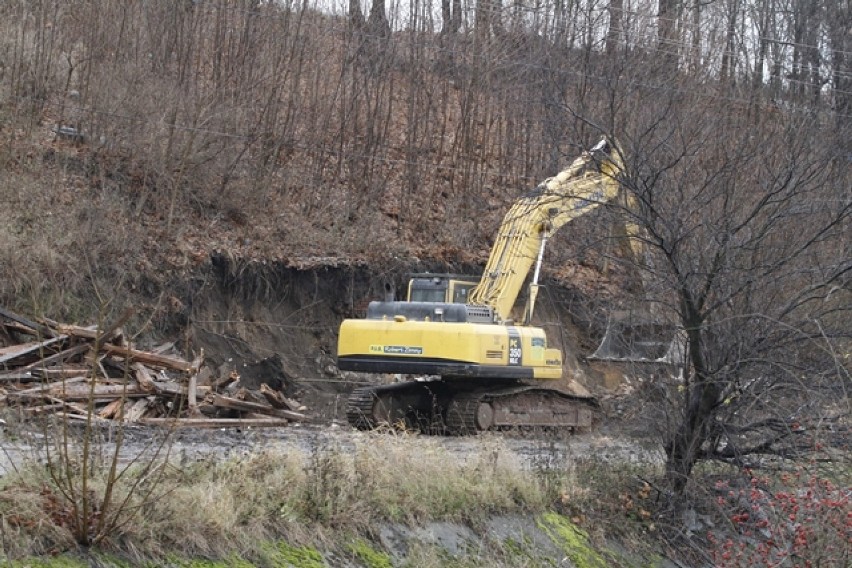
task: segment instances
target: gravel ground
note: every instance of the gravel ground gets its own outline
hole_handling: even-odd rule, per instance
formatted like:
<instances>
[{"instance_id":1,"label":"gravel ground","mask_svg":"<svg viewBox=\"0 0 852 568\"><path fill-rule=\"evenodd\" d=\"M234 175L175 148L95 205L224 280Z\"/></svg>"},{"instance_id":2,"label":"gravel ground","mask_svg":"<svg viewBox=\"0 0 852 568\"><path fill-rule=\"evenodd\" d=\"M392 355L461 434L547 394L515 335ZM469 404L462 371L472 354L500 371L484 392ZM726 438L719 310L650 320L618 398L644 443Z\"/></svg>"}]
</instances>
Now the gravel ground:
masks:
<instances>
[{"instance_id":1,"label":"gravel ground","mask_svg":"<svg viewBox=\"0 0 852 568\"><path fill-rule=\"evenodd\" d=\"M414 449L438 444L457 460L463 461L491 444L516 455L520 465L533 469L545 469L559 467L578 459L591 458L618 463L662 463L663 453L649 441L612 435L605 430L576 435L545 433L498 433L467 437L437 437L413 435L405 437ZM176 460L229 459L260 451L297 451L307 454L317 450L332 449L354 453L359 446L368 445L379 436L402 436L395 434L357 431L349 427L336 424L316 425L294 424L279 428L178 429L172 435L170 455ZM5 427L0 437L0 474L4 474L25 461L39 455L36 449L43 446L44 432L19 426ZM150 450L151 443L162 439L166 432L162 427L125 426L121 455L123 461L128 461ZM117 424L97 429L98 449L111 456L118 430ZM82 425L73 424L70 429L71 433L82 434Z\"/></svg>"}]
</instances>

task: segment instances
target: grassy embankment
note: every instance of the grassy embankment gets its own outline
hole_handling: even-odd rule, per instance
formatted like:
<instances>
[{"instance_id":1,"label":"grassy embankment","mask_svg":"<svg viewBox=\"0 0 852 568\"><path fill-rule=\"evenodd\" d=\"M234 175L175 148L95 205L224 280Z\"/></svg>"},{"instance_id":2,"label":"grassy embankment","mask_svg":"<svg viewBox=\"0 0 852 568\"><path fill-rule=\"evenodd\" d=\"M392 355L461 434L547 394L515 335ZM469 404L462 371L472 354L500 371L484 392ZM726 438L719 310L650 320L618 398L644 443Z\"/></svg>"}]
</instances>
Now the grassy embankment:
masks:
<instances>
[{"instance_id":1,"label":"grassy embankment","mask_svg":"<svg viewBox=\"0 0 852 568\"><path fill-rule=\"evenodd\" d=\"M456 557L437 545L412 539L404 556L383 546L378 537L382 526L418 527L437 520L455 523L481 534L488 520L504 514L528 519L530 531L539 530L579 566L604 566L608 562L590 543L603 541L580 530L577 525L591 525L583 511L593 516L602 511L599 491L609 492L624 486L626 471L610 472L602 465L565 463L530 469L498 438L485 438L463 460L446 450L439 439L371 434L355 440L355 448L329 447L309 451L293 449L257 452L239 459L182 462L176 458L149 468L142 460L123 473L113 488L114 511L120 511L120 518L108 536L84 552L75 541L73 504L63 493L64 479L81 475L80 463L59 464L53 471L32 461L0 480L0 518L2 522L2 552L8 566L144 565L205 566L303 566L336 565L347 562L367 566L486 566L540 565L547 562L548 551L523 538L481 541ZM98 457L89 471L93 526L108 483L109 461ZM600 524L600 532L624 531L621 522Z\"/></svg>"}]
</instances>

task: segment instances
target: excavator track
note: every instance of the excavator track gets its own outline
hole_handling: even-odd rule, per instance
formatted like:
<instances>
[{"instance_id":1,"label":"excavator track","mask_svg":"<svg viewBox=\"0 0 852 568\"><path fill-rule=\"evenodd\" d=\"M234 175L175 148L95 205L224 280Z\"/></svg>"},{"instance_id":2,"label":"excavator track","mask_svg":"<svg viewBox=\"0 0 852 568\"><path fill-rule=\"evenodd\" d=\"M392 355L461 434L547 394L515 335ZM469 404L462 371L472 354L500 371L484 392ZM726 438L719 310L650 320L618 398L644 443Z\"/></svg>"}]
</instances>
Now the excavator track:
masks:
<instances>
[{"instance_id":1,"label":"excavator track","mask_svg":"<svg viewBox=\"0 0 852 568\"><path fill-rule=\"evenodd\" d=\"M438 433L443 427L438 401L444 398L440 381L426 382L411 381L402 383L356 388L347 399L347 421L358 430L371 430L383 425L406 430L417 429L426 433Z\"/></svg>"},{"instance_id":2,"label":"excavator track","mask_svg":"<svg viewBox=\"0 0 852 568\"><path fill-rule=\"evenodd\" d=\"M491 430L528 429L564 429L582 432L591 428L596 405L593 399L573 396L558 390L513 383L491 388L477 388L469 382L437 380L358 388L354 390L347 403L347 419L351 425L361 430L369 430L384 425L398 428L415 429L430 434L468 435Z\"/></svg>"},{"instance_id":3,"label":"excavator track","mask_svg":"<svg viewBox=\"0 0 852 568\"><path fill-rule=\"evenodd\" d=\"M455 396L450 403L447 409L446 416L446 424L448 433L455 435L459 435L470 434L482 431L487 430L490 425L486 420L478 421L478 411L481 405L485 408L489 408L484 401L484 394L473 392L471 393L461 393ZM484 429L480 424L485 424Z\"/></svg>"},{"instance_id":4,"label":"excavator track","mask_svg":"<svg viewBox=\"0 0 852 568\"><path fill-rule=\"evenodd\" d=\"M574 431L584 431L591 428L596 406L592 400L574 396L552 389L527 386L519 386L460 394L454 397L447 408L446 421L448 432L453 435L465 435L491 430L524 429L568 429Z\"/></svg>"},{"instance_id":5,"label":"excavator track","mask_svg":"<svg viewBox=\"0 0 852 568\"><path fill-rule=\"evenodd\" d=\"M360 430L370 430L376 428L378 424L374 411L374 406L377 398L373 387L363 387L354 389L347 400L347 405L346 414L348 422L354 427Z\"/></svg>"}]
</instances>

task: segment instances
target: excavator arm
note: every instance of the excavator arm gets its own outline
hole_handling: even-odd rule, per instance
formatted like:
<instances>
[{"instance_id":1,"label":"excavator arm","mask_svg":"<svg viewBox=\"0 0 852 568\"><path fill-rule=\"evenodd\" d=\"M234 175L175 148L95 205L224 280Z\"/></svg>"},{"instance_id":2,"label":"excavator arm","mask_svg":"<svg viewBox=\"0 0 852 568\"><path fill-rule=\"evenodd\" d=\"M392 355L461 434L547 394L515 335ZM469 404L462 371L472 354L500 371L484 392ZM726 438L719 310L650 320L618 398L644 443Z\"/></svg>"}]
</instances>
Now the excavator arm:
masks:
<instances>
[{"instance_id":1,"label":"excavator arm","mask_svg":"<svg viewBox=\"0 0 852 568\"><path fill-rule=\"evenodd\" d=\"M515 203L504 218L480 282L471 292L469 304L492 307L498 322L511 321L511 312L522 286L534 264L535 268L524 318L524 324L531 319L538 287L538 279L544 247L548 238L564 225L606 203L623 196L617 178L623 169L622 158L616 146L605 138L589 151L585 152L559 174L546 180ZM636 227L627 225L627 235L637 235ZM631 238L631 246L636 253L639 242Z\"/></svg>"}]
</instances>

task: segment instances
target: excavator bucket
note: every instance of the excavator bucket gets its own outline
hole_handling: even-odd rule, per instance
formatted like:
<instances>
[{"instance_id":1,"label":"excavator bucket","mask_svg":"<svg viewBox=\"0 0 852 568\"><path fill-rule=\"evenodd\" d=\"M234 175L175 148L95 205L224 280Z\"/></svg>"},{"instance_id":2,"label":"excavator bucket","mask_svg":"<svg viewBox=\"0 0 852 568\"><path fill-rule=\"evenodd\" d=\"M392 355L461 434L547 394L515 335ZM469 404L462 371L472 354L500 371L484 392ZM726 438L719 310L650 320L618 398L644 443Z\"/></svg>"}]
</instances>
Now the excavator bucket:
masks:
<instances>
[{"instance_id":1,"label":"excavator bucket","mask_svg":"<svg viewBox=\"0 0 852 568\"><path fill-rule=\"evenodd\" d=\"M661 363L680 365L684 359L684 344L682 334L677 332L675 326L659 322L632 311L617 311L610 314L602 341L596 350L589 358L593 360Z\"/></svg>"}]
</instances>

